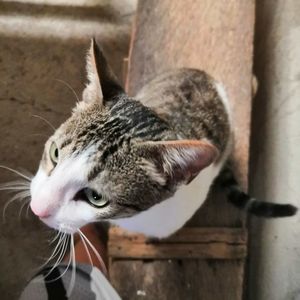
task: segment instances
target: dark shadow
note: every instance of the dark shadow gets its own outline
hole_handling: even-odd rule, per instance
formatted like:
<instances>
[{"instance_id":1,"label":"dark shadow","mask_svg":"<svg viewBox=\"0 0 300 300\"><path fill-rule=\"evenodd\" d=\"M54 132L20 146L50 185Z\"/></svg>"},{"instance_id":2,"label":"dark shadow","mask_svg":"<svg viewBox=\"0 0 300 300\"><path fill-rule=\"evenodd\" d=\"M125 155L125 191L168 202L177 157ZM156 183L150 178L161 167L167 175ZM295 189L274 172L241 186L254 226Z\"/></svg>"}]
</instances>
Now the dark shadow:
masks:
<instances>
[{"instance_id":1,"label":"dark shadow","mask_svg":"<svg viewBox=\"0 0 300 300\"><path fill-rule=\"evenodd\" d=\"M43 4L27 3L15 1L10 1L8 2L0 2L0 15L12 15L16 16L20 15L27 16L48 17L52 16L53 17L68 18L84 20L100 20L109 22L111 21L115 21L120 18L119 13L110 6L94 6L90 7L86 6L79 6L69 5L71 6L61 5Z\"/></svg>"},{"instance_id":2,"label":"dark shadow","mask_svg":"<svg viewBox=\"0 0 300 300\"><path fill-rule=\"evenodd\" d=\"M252 103L251 129L250 144L249 186L250 194L255 197L263 201L268 201L268 199L261 199L266 186L264 177L257 172L261 172L265 169L260 165L261 157L265 157L265 137L267 134L267 130L266 126L267 122L266 118L268 110L268 101L269 95L266 86L269 86L268 79L266 72L266 68L270 62L275 59L272 56L272 49L269 48L267 41L273 27L273 17L270 13L266 13L265 1L256 1L256 8L254 48L254 57L253 74L257 77L258 85L258 89ZM249 300L256 299L256 295L257 287L260 286L258 268L261 262L260 253L262 251L261 247L263 238L262 233L263 226L266 221L253 216L249 221L249 254L246 271L247 281L244 298Z\"/></svg>"}]
</instances>

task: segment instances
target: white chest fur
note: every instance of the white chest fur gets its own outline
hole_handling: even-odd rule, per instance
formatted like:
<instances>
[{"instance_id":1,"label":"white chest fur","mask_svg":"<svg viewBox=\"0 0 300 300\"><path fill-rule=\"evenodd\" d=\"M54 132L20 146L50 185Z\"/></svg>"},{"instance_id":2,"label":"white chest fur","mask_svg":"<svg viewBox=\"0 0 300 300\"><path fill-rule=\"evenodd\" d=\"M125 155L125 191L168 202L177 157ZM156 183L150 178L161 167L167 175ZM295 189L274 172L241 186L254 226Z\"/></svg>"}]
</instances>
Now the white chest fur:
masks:
<instances>
[{"instance_id":1,"label":"white chest fur","mask_svg":"<svg viewBox=\"0 0 300 300\"><path fill-rule=\"evenodd\" d=\"M132 217L115 220L111 220L111 222L120 226L130 231L142 233L148 236L160 238L167 237L179 229L191 218L198 208L202 205L206 198L213 181L220 171L226 158L224 157L221 161L206 168L188 185L180 187L174 196L152 207L146 211L140 213Z\"/></svg>"}]
</instances>

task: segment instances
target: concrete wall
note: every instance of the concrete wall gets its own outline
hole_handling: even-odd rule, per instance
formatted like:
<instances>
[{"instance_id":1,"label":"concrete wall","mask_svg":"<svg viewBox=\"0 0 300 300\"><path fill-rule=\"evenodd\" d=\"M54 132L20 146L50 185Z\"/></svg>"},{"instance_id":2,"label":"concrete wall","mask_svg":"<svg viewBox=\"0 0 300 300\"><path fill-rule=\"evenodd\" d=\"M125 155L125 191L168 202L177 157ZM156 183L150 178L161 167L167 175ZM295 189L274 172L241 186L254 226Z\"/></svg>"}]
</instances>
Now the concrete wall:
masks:
<instances>
[{"instance_id":1,"label":"concrete wall","mask_svg":"<svg viewBox=\"0 0 300 300\"><path fill-rule=\"evenodd\" d=\"M300 207L300 0L258 0L257 9L254 73L258 76L259 87L257 96L254 100L250 182L251 192L260 199L277 202L290 202ZM300 216L299 213L296 217L278 220L260 220L252 217L251 240L250 276L248 292L249 300L293 300L300 299Z\"/></svg>"},{"instance_id":2,"label":"concrete wall","mask_svg":"<svg viewBox=\"0 0 300 300\"><path fill-rule=\"evenodd\" d=\"M51 128L44 121L31 117L36 114L49 120L56 127L69 116L76 99L72 91L56 79L63 80L72 87L80 98L85 81L85 58L90 36L95 36L106 51L108 59L118 76L122 78L122 59L127 56L132 17L135 9L135 1L105 1L99 0L87 1L24 0L20 1L0 1L0 160L0 164L15 168L25 168L32 172L36 171L44 143L48 136L52 134ZM49 245L48 238L54 234L29 213L26 219L26 205L20 217L19 212L23 203L10 204L6 212L6 223L2 223L2 208L11 196L1 192L0 197L0 298L13 300L17 298L26 281L36 272L38 267L45 261L53 247ZM16 178L10 173L0 169L0 183L5 182Z\"/></svg>"}]
</instances>

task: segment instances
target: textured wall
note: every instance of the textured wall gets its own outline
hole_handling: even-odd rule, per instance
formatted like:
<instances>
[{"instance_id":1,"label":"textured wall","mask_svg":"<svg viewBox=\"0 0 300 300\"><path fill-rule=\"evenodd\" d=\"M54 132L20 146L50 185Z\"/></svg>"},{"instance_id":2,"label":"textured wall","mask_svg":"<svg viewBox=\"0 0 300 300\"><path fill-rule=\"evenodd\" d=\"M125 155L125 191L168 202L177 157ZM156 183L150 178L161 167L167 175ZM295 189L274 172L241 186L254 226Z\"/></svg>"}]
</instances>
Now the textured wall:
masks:
<instances>
[{"instance_id":1,"label":"textured wall","mask_svg":"<svg viewBox=\"0 0 300 300\"><path fill-rule=\"evenodd\" d=\"M135 1L113 1L112 5L108 5L108 1L87 1L89 5L83 5L85 1L60 1L58 5L54 5L59 1L26 1L21 2L0 1L0 164L15 168L25 168L32 172L36 170L41 154L44 142L52 132L51 128L41 120L31 117L36 114L49 120L55 127L68 117L76 100L74 95L70 89L56 79L63 80L73 87L76 92L80 97L85 81L85 56L89 41L89 37L95 36L107 52L109 60L117 74L121 77L122 71L122 59L127 55L131 20ZM20 218L19 213L22 203L16 203L9 206L6 213L6 223L2 224L2 209L9 197L1 191L0 201L0 299L17 299L20 290L27 280L45 260L51 248L47 240L51 235L50 230L45 227L29 213L26 220L26 206ZM13 175L6 171L0 169L0 182L16 179ZM48 3L42 6L41 2ZM67 5L71 2L72 6Z\"/></svg>"},{"instance_id":2,"label":"textured wall","mask_svg":"<svg viewBox=\"0 0 300 300\"><path fill-rule=\"evenodd\" d=\"M276 202L290 202L300 207L300 81L300 2L296 0L259 0L257 4L257 8L255 66L254 70L258 78L259 87L257 96L254 101L253 118L251 173L250 180L252 193L259 198ZM252 219L251 249L249 295L249 299L262 300L300 300L300 214L295 217L286 219L261 221L255 218Z\"/></svg>"}]
</instances>

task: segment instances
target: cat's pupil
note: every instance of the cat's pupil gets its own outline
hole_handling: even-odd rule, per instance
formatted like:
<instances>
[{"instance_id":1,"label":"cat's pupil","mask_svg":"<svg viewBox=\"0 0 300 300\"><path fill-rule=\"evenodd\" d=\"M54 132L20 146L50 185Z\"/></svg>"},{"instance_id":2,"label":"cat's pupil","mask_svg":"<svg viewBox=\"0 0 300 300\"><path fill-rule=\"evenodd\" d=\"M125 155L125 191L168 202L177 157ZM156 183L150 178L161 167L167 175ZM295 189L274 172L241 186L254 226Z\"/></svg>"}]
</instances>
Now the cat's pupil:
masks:
<instances>
[{"instance_id":1,"label":"cat's pupil","mask_svg":"<svg viewBox=\"0 0 300 300\"><path fill-rule=\"evenodd\" d=\"M96 200L96 201L101 199L101 196L97 194L97 193L93 191L92 194L93 199Z\"/></svg>"},{"instance_id":2,"label":"cat's pupil","mask_svg":"<svg viewBox=\"0 0 300 300\"><path fill-rule=\"evenodd\" d=\"M56 148L54 152L55 157L58 158L58 148Z\"/></svg>"}]
</instances>

